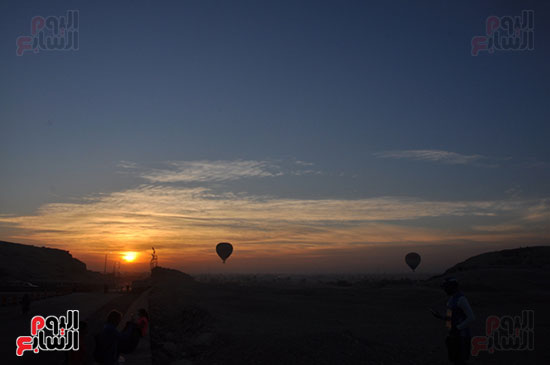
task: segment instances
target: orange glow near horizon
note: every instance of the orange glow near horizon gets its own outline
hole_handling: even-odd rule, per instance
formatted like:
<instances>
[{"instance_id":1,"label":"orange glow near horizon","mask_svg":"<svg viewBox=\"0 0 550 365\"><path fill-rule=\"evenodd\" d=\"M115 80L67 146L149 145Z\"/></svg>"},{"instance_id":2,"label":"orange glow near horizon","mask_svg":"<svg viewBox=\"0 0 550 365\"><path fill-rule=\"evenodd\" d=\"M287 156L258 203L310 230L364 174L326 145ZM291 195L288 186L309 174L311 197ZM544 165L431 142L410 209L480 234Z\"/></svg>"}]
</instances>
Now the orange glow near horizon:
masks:
<instances>
[{"instance_id":1,"label":"orange glow near horizon","mask_svg":"<svg viewBox=\"0 0 550 365\"><path fill-rule=\"evenodd\" d=\"M53 247L68 250L73 256L83 260L92 270L103 271L105 266L105 254L108 253L109 268L113 261L122 261L125 270L149 269L150 247L155 247L159 256L159 265L190 270L215 272L220 268L244 271L270 270L274 272L322 268L326 271L336 271L351 268L388 267L377 253L382 246L417 247L421 245L459 249L465 242L475 242L476 246L547 243L550 238L547 227L550 215L548 200L438 201L404 197L381 197L354 199L294 199L219 193L207 188L148 184L114 192L89 196L85 200L43 204L33 215L0 215L0 240ZM214 245L223 241L233 243L235 250L227 265L222 266ZM395 265L404 266L400 251ZM467 220L459 217L476 217Z\"/></svg>"},{"instance_id":2,"label":"orange glow near horizon","mask_svg":"<svg viewBox=\"0 0 550 365\"><path fill-rule=\"evenodd\" d=\"M135 252L125 252L122 257L124 260L125 261L129 263L135 261L135 260L137 257L137 253Z\"/></svg>"}]
</instances>

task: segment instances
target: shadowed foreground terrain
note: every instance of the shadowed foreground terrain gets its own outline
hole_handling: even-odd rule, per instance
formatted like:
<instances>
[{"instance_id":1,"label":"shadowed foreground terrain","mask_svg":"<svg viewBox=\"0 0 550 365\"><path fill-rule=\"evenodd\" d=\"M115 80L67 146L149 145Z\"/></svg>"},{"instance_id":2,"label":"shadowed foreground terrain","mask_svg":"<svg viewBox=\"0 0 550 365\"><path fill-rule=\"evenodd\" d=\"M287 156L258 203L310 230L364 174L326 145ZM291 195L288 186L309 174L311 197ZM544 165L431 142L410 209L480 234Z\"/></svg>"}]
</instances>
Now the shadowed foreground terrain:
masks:
<instances>
[{"instance_id":1,"label":"shadowed foreground terrain","mask_svg":"<svg viewBox=\"0 0 550 365\"><path fill-rule=\"evenodd\" d=\"M154 364L283 364L304 363L327 364L349 363L366 364L447 364L444 342L446 331L444 324L431 316L428 311L429 306L443 311L446 297L438 286L443 276L420 282L406 280L377 282L356 282L345 285L290 286L284 283L277 284L197 283L189 276L176 271L157 268L153 275L153 288L150 299L152 328L151 333ZM546 309L550 300L548 269L550 255L547 246L503 251L475 257L450 269L444 276L455 276L464 282L463 289L469 299L477 318L472 328L473 335L484 335L485 318L490 315L519 315L522 309L533 309L535 313L535 351L482 353L471 362L482 364L550 364L550 353L545 346L550 336L550 319Z\"/></svg>"},{"instance_id":2,"label":"shadowed foreground terrain","mask_svg":"<svg viewBox=\"0 0 550 365\"><path fill-rule=\"evenodd\" d=\"M153 270L151 279L141 281L142 286L152 286L149 297L151 351L154 364L432 364L447 364L444 340L447 332L443 322L432 317L427 308L443 311L446 297L439 286L445 276L454 276L459 279L477 317L472 327L472 335L485 335L485 319L491 315L520 315L523 309L535 310L535 351L482 353L471 361L475 364L550 364L550 352L546 346L550 335L550 318L547 309L550 298L550 247L534 247L488 253L476 256L454 266L441 275L425 280L368 278L357 275L354 279L302 277L293 278L273 276L267 281L256 275L226 277L222 275L199 281L180 271L158 267ZM75 292L67 295L62 295L35 301L28 316L22 316L17 305L5 305L0 312L3 323L0 339L3 357L10 363L60 364L64 354L56 353L26 354L22 359L15 359L15 336L27 333L30 315L34 313L59 315L68 309L78 309L89 324L88 343L88 364L93 346L92 336L100 330L108 312L115 308L125 313L136 298L136 293ZM71 267L73 261L68 255L39 248L33 252L54 254L53 263L61 254L60 267ZM30 277L48 278L36 269ZM10 274L10 279L17 280L16 274ZM4 273L13 272L11 265Z\"/></svg>"}]
</instances>

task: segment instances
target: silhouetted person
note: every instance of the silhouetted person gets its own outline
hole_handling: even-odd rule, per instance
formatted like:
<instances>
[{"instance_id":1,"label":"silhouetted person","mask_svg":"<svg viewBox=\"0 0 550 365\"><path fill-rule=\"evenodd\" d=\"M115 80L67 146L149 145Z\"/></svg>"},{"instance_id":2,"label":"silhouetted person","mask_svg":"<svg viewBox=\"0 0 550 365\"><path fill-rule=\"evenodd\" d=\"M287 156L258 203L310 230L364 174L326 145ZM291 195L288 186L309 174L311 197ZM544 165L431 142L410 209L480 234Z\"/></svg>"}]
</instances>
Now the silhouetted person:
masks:
<instances>
[{"instance_id":1,"label":"silhouetted person","mask_svg":"<svg viewBox=\"0 0 550 365\"><path fill-rule=\"evenodd\" d=\"M21 304L21 308L23 315L27 315L30 309L31 300L29 295L27 293L23 295L23 296L20 303Z\"/></svg>"},{"instance_id":2,"label":"silhouetted person","mask_svg":"<svg viewBox=\"0 0 550 365\"><path fill-rule=\"evenodd\" d=\"M149 319L147 311L143 308L140 308L138 312L138 316L137 325L140 331L141 337L143 337L147 334L149 323Z\"/></svg>"},{"instance_id":3,"label":"silhouetted person","mask_svg":"<svg viewBox=\"0 0 550 365\"><path fill-rule=\"evenodd\" d=\"M446 339L446 343L449 360L456 365L465 364L470 355L471 347L471 336L469 328L469 324L473 321L475 317L467 299L459 289L458 281L454 278L447 278L442 285L443 289L450 298L447 302L447 312L445 316L432 310L432 314L437 318L445 320L449 333Z\"/></svg>"},{"instance_id":4,"label":"silhouetted person","mask_svg":"<svg viewBox=\"0 0 550 365\"><path fill-rule=\"evenodd\" d=\"M94 352L94 360L100 364L107 365L114 365L118 363L119 353L119 343L121 339L121 333L116 329L122 318L122 314L116 310L112 310L109 314L106 322L101 332L96 337L96 346Z\"/></svg>"},{"instance_id":5,"label":"silhouetted person","mask_svg":"<svg viewBox=\"0 0 550 365\"><path fill-rule=\"evenodd\" d=\"M121 338L119 343L119 347L120 353L127 354L133 352L137 347L141 338L141 331L138 324L134 319L134 315L132 315L131 320L127 322L124 329L121 334Z\"/></svg>"}]
</instances>

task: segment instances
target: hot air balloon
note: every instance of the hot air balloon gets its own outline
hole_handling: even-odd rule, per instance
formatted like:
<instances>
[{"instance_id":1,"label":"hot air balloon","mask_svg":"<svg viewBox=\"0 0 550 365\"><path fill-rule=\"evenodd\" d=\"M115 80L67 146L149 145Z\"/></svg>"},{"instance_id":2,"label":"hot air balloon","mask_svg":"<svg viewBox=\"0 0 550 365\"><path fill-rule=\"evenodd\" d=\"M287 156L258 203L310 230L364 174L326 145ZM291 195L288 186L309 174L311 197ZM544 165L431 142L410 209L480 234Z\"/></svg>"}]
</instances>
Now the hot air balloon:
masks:
<instances>
[{"instance_id":1,"label":"hot air balloon","mask_svg":"<svg viewBox=\"0 0 550 365\"><path fill-rule=\"evenodd\" d=\"M229 243L225 242L221 242L223 243L218 243L216 247L216 251L218 255L223 261L224 264L226 260L232 254L233 250L233 246Z\"/></svg>"},{"instance_id":2,"label":"hot air balloon","mask_svg":"<svg viewBox=\"0 0 550 365\"><path fill-rule=\"evenodd\" d=\"M421 257L418 253L414 252L410 252L412 253L408 253L405 257L405 261L406 263L413 271L414 272L415 270L419 265L421 261Z\"/></svg>"}]
</instances>

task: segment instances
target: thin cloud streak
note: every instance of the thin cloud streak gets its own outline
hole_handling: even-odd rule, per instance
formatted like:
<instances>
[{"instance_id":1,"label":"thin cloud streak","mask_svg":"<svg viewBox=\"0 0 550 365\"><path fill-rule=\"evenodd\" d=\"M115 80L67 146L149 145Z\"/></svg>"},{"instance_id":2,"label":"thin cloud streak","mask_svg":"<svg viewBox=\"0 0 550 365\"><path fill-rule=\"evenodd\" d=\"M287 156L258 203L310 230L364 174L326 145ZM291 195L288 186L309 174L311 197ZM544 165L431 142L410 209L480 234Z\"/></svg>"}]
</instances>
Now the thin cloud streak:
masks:
<instances>
[{"instance_id":1,"label":"thin cloud streak","mask_svg":"<svg viewBox=\"0 0 550 365\"><path fill-rule=\"evenodd\" d=\"M169 168L163 169L156 169L143 173L141 177L151 182L169 183L180 182L214 182L235 180L243 178L256 177L273 177L281 174L277 166L267 161L243 160L238 160L234 161L176 161L168 163Z\"/></svg>"},{"instance_id":2,"label":"thin cloud streak","mask_svg":"<svg viewBox=\"0 0 550 365\"><path fill-rule=\"evenodd\" d=\"M312 168L313 163L297 160L291 161L263 160L201 160L199 161L168 161L162 163L163 168L153 168L142 166L130 161L121 161L116 165L124 170L122 170L150 183L196 183L225 182L238 180L248 178L266 178L287 175L301 176L308 175L319 175L323 172Z\"/></svg>"},{"instance_id":3,"label":"thin cloud streak","mask_svg":"<svg viewBox=\"0 0 550 365\"><path fill-rule=\"evenodd\" d=\"M420 161L438 162L438 163L454 165L464 165L473 163L485 158L484 156L476 154L472 155L467 155L441 150L431 150L399 150L374 153L374 156L379 158L402 159L408 159Z\"/></svg>"}]
</instances>

